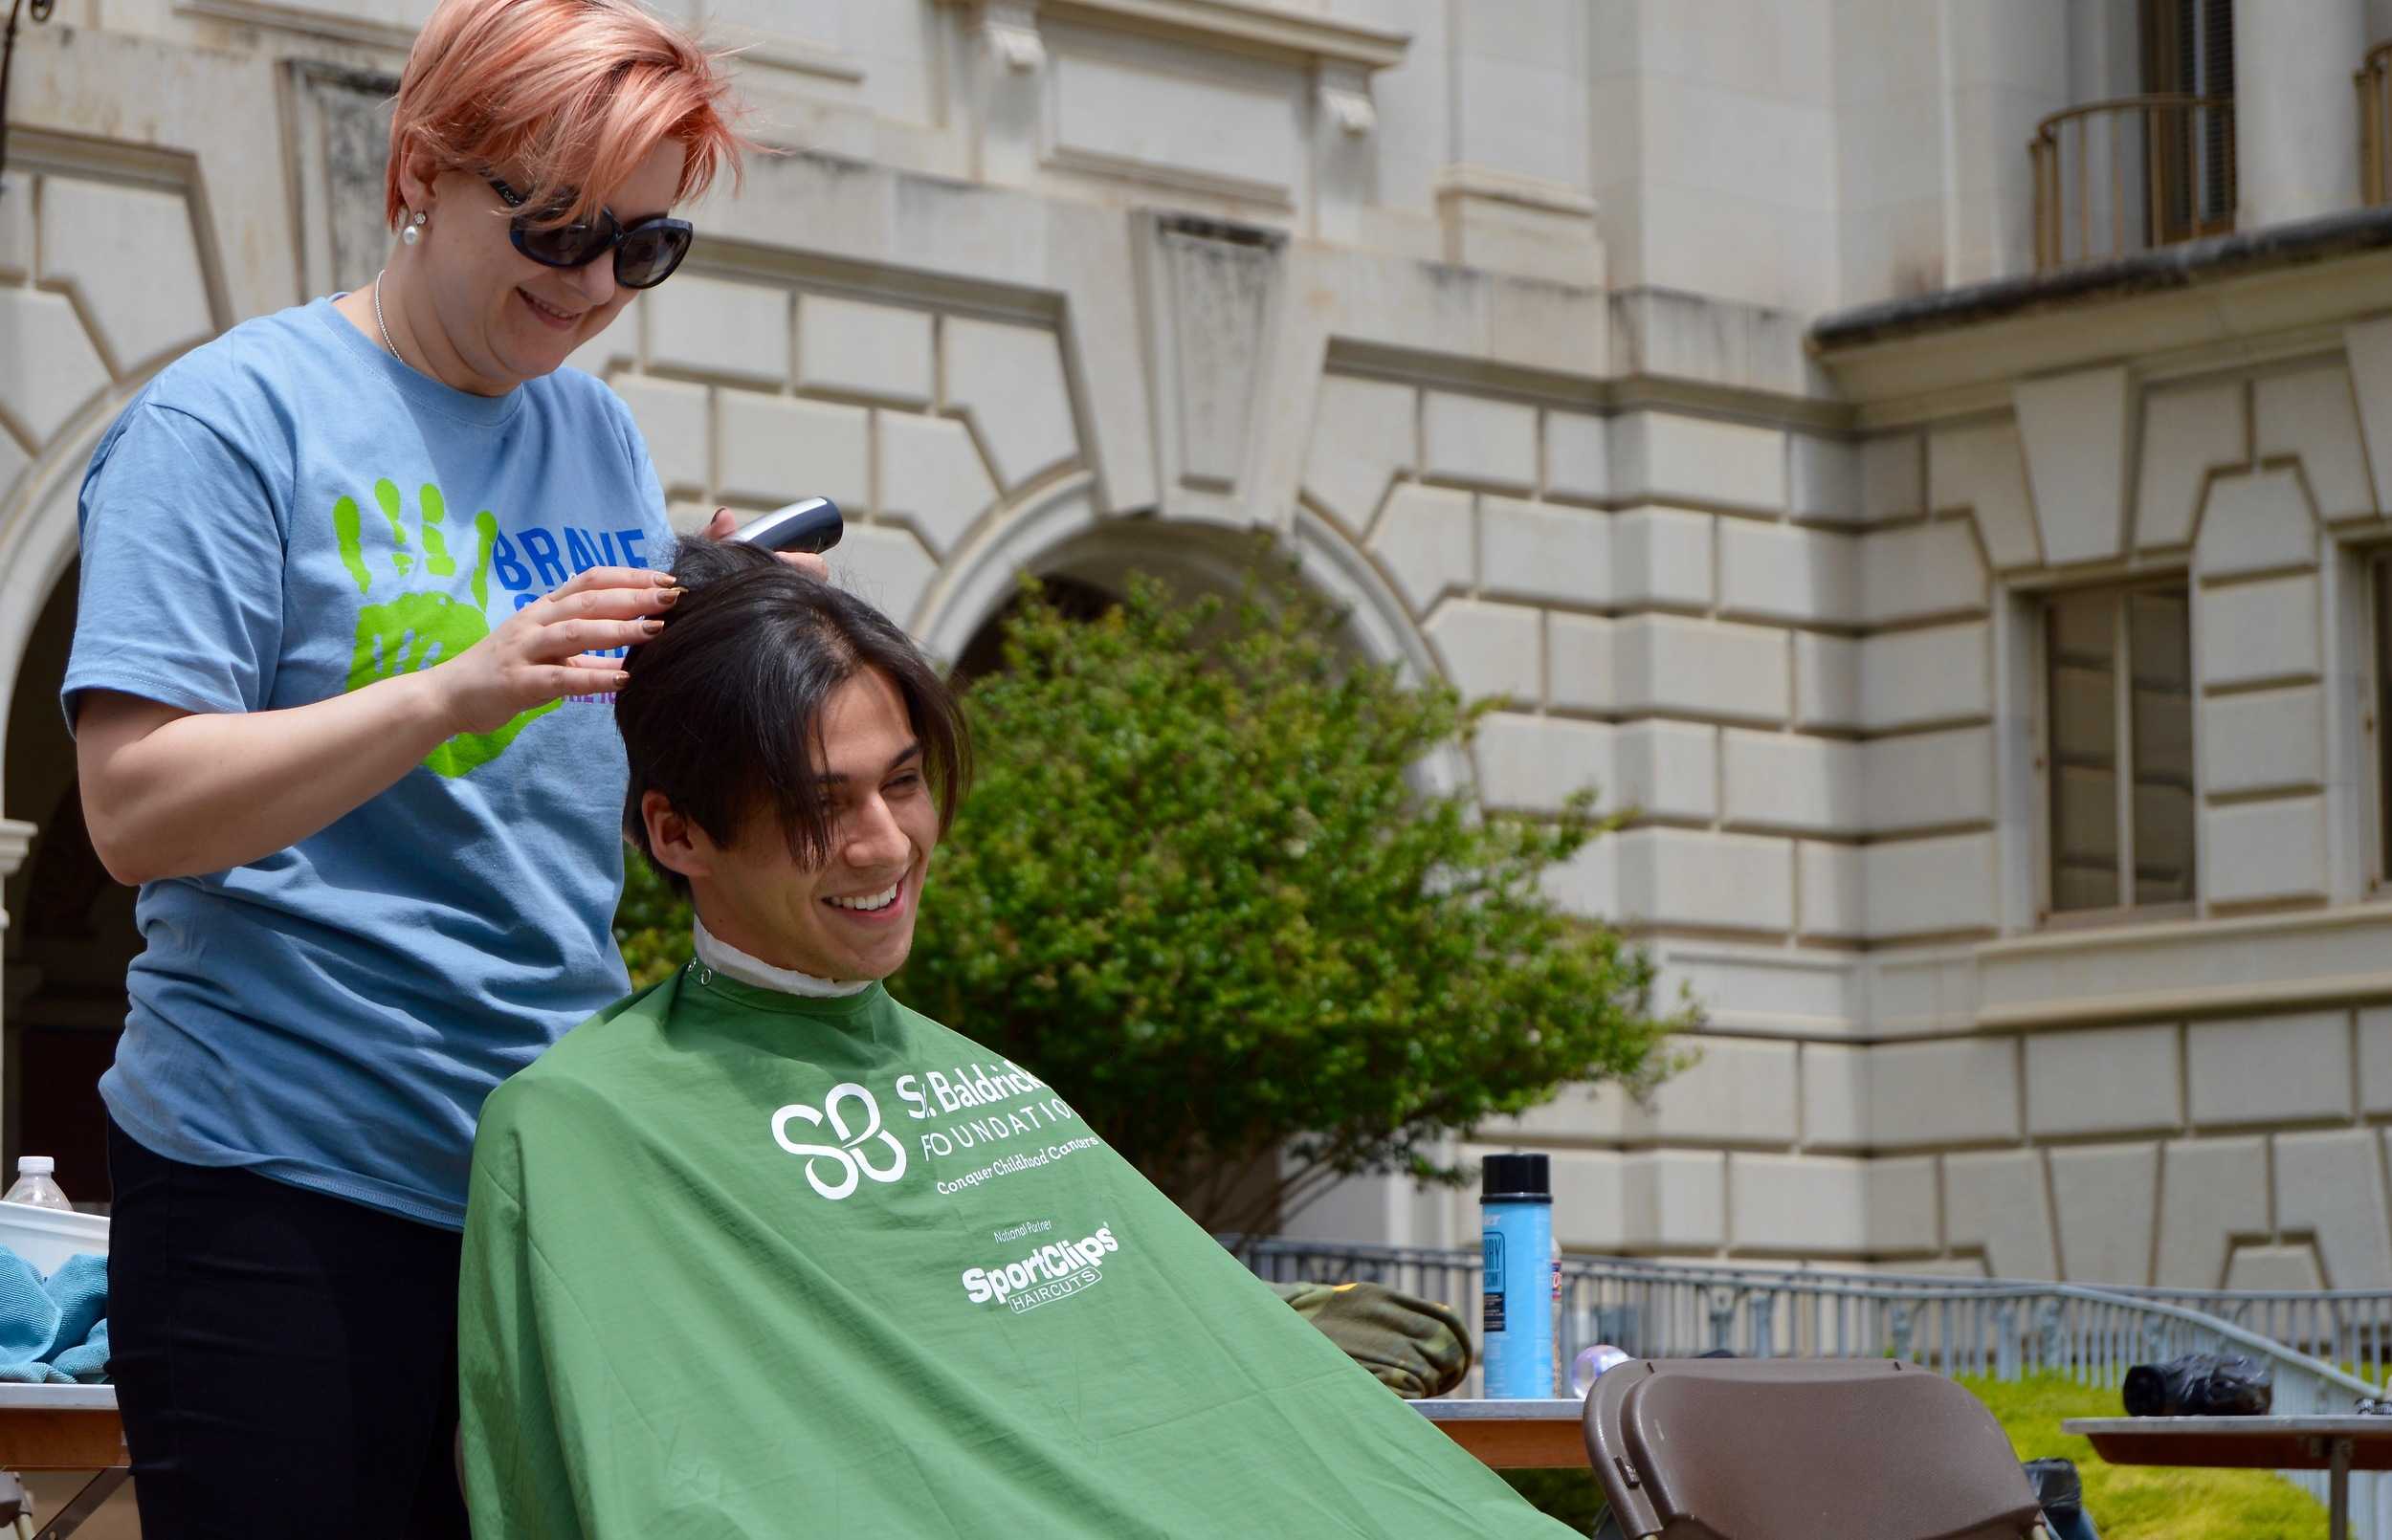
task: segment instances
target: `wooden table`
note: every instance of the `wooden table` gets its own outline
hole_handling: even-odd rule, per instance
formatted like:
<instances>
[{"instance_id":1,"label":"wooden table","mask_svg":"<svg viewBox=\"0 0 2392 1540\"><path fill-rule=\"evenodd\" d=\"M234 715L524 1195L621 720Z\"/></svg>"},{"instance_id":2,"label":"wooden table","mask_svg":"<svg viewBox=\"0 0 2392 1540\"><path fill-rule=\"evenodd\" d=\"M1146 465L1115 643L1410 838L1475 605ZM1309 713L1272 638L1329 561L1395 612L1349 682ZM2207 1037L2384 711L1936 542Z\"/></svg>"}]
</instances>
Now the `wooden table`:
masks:
<instances>
[{"instance_id":1,"label":"wooden table","mask_svg":"<svg viewBox=\"0 0 2392 1540\"><path fill-rule=\"evenodd\" d=\"M94 1471L98 1473L37 1531L36 1540L65 1540L129 1477L129 1461L113 1386L0 1384L0 1469L18 1471Z\"/></svg>"},{"instance_id":2,"label":"wooden table","mask_svg":"<svg viewBox=\"0 0 2392 1540\"><path fill-rule=\"evenodd\" d=\"M2270 1469L2324 1469L2330 1473L2328 1504L2331 1540L2347 1540L2350 1471L2392 1471L2392 1417L2337 1416L2123 1418L2071 1419L2062 1421L2063 1432L2088 1438L2098 1455L2111 1463Z\"/></svg>"},{"instance_id":3,"label":"wooden table","mask_svg":"<svg viewBox=\"0 0 2392 1540\"><path fill-rule=\"evenodd\" d=\"M1414 1400L1410 1404L1472 1454L1493 1468L1590 1468L1583 1430L1584 1401L1574 1398L1522 1400L1440 1398Z\"/></svg>"}]
</instances>

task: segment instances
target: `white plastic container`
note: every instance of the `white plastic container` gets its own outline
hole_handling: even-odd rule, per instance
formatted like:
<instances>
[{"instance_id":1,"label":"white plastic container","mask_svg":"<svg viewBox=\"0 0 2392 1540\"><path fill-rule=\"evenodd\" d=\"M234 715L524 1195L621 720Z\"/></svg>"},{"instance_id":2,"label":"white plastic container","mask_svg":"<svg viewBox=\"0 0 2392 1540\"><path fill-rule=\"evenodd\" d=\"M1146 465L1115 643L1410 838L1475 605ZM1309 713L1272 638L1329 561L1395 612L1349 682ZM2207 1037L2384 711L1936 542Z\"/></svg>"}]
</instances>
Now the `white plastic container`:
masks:
<instances>
[{"instance_id":1,"label":"white plastic container","mask_svg":"<svg viewBox=\"0 0 2392 1540\"><path fill-rule=\"evenodd\" d=\"M0 1245L5 1245L45 1277L56 1271L72 1256L83 1253L107 1254L109 1224L107 1217L44 1208L0 1200Z\"/></svg>"}]
</instances>

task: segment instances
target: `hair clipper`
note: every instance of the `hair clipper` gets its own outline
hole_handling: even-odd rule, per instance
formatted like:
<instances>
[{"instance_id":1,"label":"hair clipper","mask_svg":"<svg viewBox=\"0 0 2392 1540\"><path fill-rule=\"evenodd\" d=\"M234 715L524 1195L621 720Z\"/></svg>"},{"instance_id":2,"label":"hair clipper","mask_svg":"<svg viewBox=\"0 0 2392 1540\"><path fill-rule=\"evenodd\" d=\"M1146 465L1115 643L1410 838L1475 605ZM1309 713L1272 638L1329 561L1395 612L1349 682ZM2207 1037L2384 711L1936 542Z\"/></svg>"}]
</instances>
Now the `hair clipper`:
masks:
<instances>
[{"instance_id":1,"label":"hair clipper","mask_svg":"<svg viewBox=\"0 0 2392 1540\"><path fill-rule=\"evenodd\" d=\"M799 500L752 520L727 535L726 539L771 551L821 554L838 543L843 535L843 518L837 505L826 497L811 497Z\"/></svg>"}]
</instances>

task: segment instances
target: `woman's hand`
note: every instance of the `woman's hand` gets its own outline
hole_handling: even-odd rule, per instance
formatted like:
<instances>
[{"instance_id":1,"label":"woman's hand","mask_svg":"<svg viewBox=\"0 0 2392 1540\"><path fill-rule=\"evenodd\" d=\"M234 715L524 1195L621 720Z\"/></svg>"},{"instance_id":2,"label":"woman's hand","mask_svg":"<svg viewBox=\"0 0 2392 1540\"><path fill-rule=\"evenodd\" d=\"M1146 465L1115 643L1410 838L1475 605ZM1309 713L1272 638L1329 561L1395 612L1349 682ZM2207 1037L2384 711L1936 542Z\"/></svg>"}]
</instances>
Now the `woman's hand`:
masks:
<instances>
[{"instance_id":1,"label":"woman's hand","mask_svg":"<svg viewBox=\"0 0 2392 1540\"><path fill-rule=\"evenodd\" d=\"M469 649L422 674L436 690L442 717L459 734L496 732L522 713L565 696L607 693L629 682L618 659L586 656L640 644L661 631L663 614L681 595L671 574L639 568L597 567L586 571L523 607Z\"/></svg>"},{"instance_id":2,"label":"woman's hand","mask_svg":"<svg viewBox=\"0 0 2392 1540\"><path fill-rule=\"evenodd\" d=\"M819 582L828 580L828 564L823 557L813 553L783 552L777 554L780 560ZM734 533L739 526L739 522L727 508L719 508L702 532L703 538L720 540Z\"/></svg>"}]
</instances>

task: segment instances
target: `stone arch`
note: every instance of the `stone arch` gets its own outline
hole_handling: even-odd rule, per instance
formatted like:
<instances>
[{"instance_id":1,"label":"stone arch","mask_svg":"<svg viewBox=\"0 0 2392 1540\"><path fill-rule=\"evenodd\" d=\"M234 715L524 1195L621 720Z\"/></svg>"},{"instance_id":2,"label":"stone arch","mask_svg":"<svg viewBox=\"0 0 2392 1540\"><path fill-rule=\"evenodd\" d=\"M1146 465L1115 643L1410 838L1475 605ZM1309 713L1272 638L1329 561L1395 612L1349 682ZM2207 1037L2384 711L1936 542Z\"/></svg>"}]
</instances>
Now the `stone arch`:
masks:
<instances>
[{"instance_id":1,"label":"stone arch","mask_svg":"<svg viewBox=\"0 0 2392 1540\"><path fill-rule=\"evenodd\" d=\"M1143 570L1191 592L1235 592L1246 568L1249 532L1224 525L1097 515L1091 475L1077 472L984 522L976 538L955 553L919 608L917 635L934 656L952 661L1003 607L1020 572L1057 573L1112 588L1131 570ZM1303 579L1348 612L1351 634L1360 653L1373 663L1393 663L1418 678L1442 677L1434 656L1406 607L1367 558L1330 521L1300 508L1276 535Z\"/></svg>"},{"instance_id":2,"label":"stone arch","mask_svg":"<svg viewBox=\"0 0 2392 1540\"><path fill-rule=\"evenodd\" d=\"M914 634L931 656L945 662L960 658L979 629L1004 606L1018 572L1045 570L1039 560L1047 552L1094 528L1098 522L1092 475L1082 471L1065 476L1035 495L982 519L969 539L952 553L917 610Z\"/></svg>"},{"instance_id":3,"label":"stone arch","mask_svg":"<svg viewBox=\"0 0 2392 1540\"><path fill-rule=\"evenodd\" d=\"M1188 593L1236 593L1247 567L1250 531L1223 525L1097 515L1091 475L1078 472L983 523L977 538L956 553L919 608L915 633L931 655L948 664L963 658L982 630L1002 612L1022 571L1067 577L1113 592L1130 570L1145 571ZM1347 613L1347 640L1358 657L1374 664L1392 664L1415 682L1445 677L1434 653L1404 603L1369 558L1331 520L1299 506L1275 536L1302 580ZM1445 794L1473 780L1465 752L1450 748L1430 758L1418 770L1423 790Z\"/></svg>"}]
</instances>

